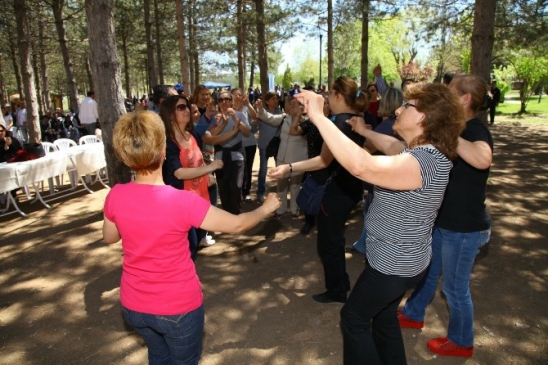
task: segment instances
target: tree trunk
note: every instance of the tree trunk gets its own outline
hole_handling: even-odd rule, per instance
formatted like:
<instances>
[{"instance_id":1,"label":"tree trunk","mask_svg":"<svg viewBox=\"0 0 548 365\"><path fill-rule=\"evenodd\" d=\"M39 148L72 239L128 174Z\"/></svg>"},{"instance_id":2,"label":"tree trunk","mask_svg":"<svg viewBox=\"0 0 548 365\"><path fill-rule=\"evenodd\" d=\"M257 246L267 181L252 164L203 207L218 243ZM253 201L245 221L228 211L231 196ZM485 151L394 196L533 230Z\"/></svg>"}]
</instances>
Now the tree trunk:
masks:
<instances>
[{"instance_id":1,"label":"tree trunk","mask_svg":"<svg viewBox=\"0 0 548 365\"><path fill-rule=\"evenodd\" d=\"M177 23L178 39L178 44L180 56L180 72L183 86L186 93L190 95L192 93L191 86L189 83L189 68L188 70L189 62L188 53L186 47L185 19L185 15L183 9L182 2L179 0L175 0L176 14Z\"/></svg>"},{"instance_id":2,"label":"tree trunk","mask_svg":"<svg viewBox=\"0 0 548 365\"><path fill-rule=\"evenodd\" d=\"M256 11L257 21L256 28L257 26L257 36L258 62L259 66L260 78L261 93L265 93L269 91L268 66L267 52L266 45L265 27L264 6L264 0L255 0Z\"/></svg>"},{"instance_id":3,"label":"tree trunk","mask_svg":"<svg viewBox=\"0 0 548 365\"><path fill-rule=\"evenodd\" d=\"M149 90L148 93L151 93L152 87L158 84L157 80L156 71L154 60L154 47L152 39L151 25L150 12L150 0L144 0L143 4L145 17L145 31L146 35L147 55L148 86Z\"/></svg>"},{"instance_id":4,"label":"tree trunk","mask_svg":"<svg viewBox=\"0 0 548 365\"><path fill-rule=\"evenodd\" d=\"M154 0L154 15L155 23L156 49L158 66L159 80L159 84L165 84L163 66L162 54L161 43L162 45L161 38L162 40L160 29L160 22L159 15L158 0Z\"/></svg>"},{"instance_id":5,"label":"tree trunk","mask_svg":"<svg viewBox=\"0 0 548 365\"><path fill-rule=\"evenodd\" d=\"M129 58L128 51L127 38L128 38L126 34L125 33L122 37L122 50L124 67L125 89L126 98L131 98L132 96L130 78L130 73Z\"/></svg>"},{"instance_id":6,"label":"tree trunk","mask_svg":"<svg viewBox=\"0 0 548 365\"><path fill-rule=\"evenodd\" d=\"M40 77L38 77L39 73L39 62L38 53L36 50L37 46L33 43L31 43L32 63L34 79L37 98L38 115L41 115L46 110L44 104L43 98L41 92L40 81Z\"/></svg>"},{"instance_id":7,"label":"tree trunk","mask_svg":"<svg viewBox=\"0 0 548 365\"><path fill-rule=\"evenodd\" d=\"M237 0L236 25L237 23L237 52L238 74L238 84L240 89L245 90L245 39L245 32L243 18L243 4L244 0Z\"/></svg>"},{"instance_id":8,"label":"tree trunk","mask_svg":"<svg viewBox=\"0 0 548 365\"><path fill-rule=\"evenodd\" d=\"M38 143L41 135L38 114L38 107L35 88L33 71L31 63L31 48L27 31L28 27L28 20L26 16L28 12L26 5L26 0L14 0L14 11L16 19L17 36L19 44L19 50L21 69L25 94L25 100L27 115L27 126L29 133L29 142Z\"/></svg>"},{"instance_id":9,"label":"tree trunk","mask_svg":"<svg viewBox=\"0 0 548 365\"><path fill-rule=\"evenodd\" d=\"M12 33L10 27L7 27L8 39L9 47L9 51L13 67L14 73L16 79L17 89L21 99L24 99L24 93L23 86L21 78L21 73L19 68L19 64L17 60L18 57L17 52L17 47L14 41L15 37Z\"/></svg>"},{"instance_id":10,"label":"tree trunk","mask_svg":"<svg viewBox=\"0 0 548 365\"><path fill-rule=\"evenodd\" d=\"M334 80L334 65L333 42L333 11L332 0L328 0L328 19L327 17L328 35L327 49L328 57L328 75L327 86L329 90L333 84ZM320 82L321 84L321 79Z\"/></svg>"},{"instance_id":11,"label":"tree trunk","mask_svg":"<svg viewBox=\"0 0 548 365\"><path fill-rule=\"evenodd\" d=\"M87 78L88 78L89 90L94 90L94 83L92 75L91 67L89 57L90 57L86 52L85 57L85 62L84 62L86 70Z\"/></svg>"},{"instance_id":12,"label":"tree trunk","mask_svg":"<svg viewBox=\"0 0 548 365\"><path fill-rule=\"evenodd\" d=\"M63 12L64 0L53 0L52 7L60 48L63 59L67 81L69 94L69 105L71 109L78 109L78 90L75 73L74 72L72 59L67 44L66 32L64 27Z\"/></svg>"},{"instance_id":13,"label":"tree trunk","mask_svg":"<svg viewBox=\"0 0 548 365\"><path fill-rule=\"evenodd\" d=\"M472 47L471 56L471 73L482 77L486 82L490 81L491 64L494 39L494 28L496 4L496 0L476 0L474 8L474 21L473 32L471 40ZM485 123L487 123L487 111L482 111L477 113L477 117Z\"/></svg>"},{"instance_id":14,"label":"tree trunk","mask_svg":"<svg viewBox=\"0 0 548 365\"><path fill-rule=\"evenodd\" d=\"M42 94L44 105L45 110L51 108L51 96L49 86L49 79L47 69L46 55L45 51L44 38L44 34L45 26L44 21L41 17L38 22L39 22L39 50L38 50L40 58L40 68L41 82L43 87Z\"/></svg>"},{"instance_id":15,"label":"tree trunk","mask_svg":"<svg viewBox=\"0 0 548 365\"><path fill-rule=\"evenodd\" d=\"M490 77L493 45L494 41L494 28L496 4L496 0L476 0L474 8L474 19L473 32L471 40L472 47L471 56L471 73L482 77L486 82L490 82Z\"/></svg>"},{"instance_id":16,"label":"tree trunk","mask_svg":"<svg viewBox=\"0 0 548 365\"><path fill-rule=\"evenodd\" d=\"M370 4L370 0L362 0L362 33L361 56L361 88L367 87L368 81L368 42L369 38L368 31L368 27Z\"/></svg>"},{"instance_id":17,"label":"tree trunk","mask_svg":"<svg viewBox=\"0 0 548 365\"><path fill-rule=\"evenodd\" d=\"M85 7L87 21L90 53L90 61L94 82L96 87L95 92L98 108L99 120L101 125L109 178L111 186L120 183L130 182L131 178L130 169L115 157L112 141L112 133L116 122L125 111L120 74L120 64L117 52L113 12L115 0L86 0Z\"/></svg>"},{"instance_id":18,"label":"tree trunk","mask_svg":"<svg viewBox=\"0 0 548 365\"><path fill-rule=\"evenodd\" d=\"M3 70L3 61L0 55L0 101L1 105L6 105L4 104L8 101L9 103L9 96L7 91L6 91L4 75Z\"/></svg>"}]
</instances>

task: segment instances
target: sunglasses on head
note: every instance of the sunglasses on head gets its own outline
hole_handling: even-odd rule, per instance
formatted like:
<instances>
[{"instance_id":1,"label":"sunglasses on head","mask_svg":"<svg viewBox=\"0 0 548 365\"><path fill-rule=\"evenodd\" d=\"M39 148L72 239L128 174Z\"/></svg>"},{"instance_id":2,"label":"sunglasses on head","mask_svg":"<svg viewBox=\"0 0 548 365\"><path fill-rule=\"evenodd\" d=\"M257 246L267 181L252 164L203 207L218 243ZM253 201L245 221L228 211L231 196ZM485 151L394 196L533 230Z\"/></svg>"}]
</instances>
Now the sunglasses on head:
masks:
<instances>
[{"instance_id":1,"label":"sunglasses on head","mask_svg":"<svg viewBox=\"0 0 548 365\"><path fill-rule=\"evenodd\" d=\"M188 105L186 104L180 104L176 105L176 110L179 111L183 111L188 109Z\"/></svg>"}]
</instances>

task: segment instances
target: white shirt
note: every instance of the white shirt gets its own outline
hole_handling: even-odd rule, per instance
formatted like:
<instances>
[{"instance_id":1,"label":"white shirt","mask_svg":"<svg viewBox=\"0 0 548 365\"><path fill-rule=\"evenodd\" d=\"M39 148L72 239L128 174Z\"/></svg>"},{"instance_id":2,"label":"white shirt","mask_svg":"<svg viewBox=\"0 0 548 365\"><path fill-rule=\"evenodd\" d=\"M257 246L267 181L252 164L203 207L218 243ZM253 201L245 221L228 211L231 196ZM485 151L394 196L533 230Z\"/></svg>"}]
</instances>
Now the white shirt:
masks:
<instances>
[{"instance_id":1,"label":"white shirt","mask_svg":"<svg viewBox=\"0 0 548 365\"><path fill-rule=\"evenodd\" d=\"M98 114L97 105L96 101L90 97L86 97L81 103L78 116L81 124L89 124L96 123L98 118Z\"/></svg>"},{"instance_id":2,"label":"white shirt","mask_svg":"<svg viewBox=\"0 0 548 365\"><path fill-rule=\"evenodd\" d=\"M17 111L17 126L21 126L24 124L26 124L27 118L27 113L26 108L18 108Z\"/></svg>"}]
</instances>

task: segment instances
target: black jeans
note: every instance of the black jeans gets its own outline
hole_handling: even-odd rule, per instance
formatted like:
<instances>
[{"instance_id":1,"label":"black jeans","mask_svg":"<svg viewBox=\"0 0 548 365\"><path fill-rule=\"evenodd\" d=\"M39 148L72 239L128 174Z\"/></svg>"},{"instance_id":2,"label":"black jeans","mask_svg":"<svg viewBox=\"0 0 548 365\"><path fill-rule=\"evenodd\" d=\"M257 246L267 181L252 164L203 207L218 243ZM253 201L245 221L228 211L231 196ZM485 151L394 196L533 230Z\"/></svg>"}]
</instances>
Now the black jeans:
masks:
<instances>
[{"instance_id":1,"label":"black jeans","mask_svg":"<svg viewBox=\"0 0 548 365\"><path fill-rule=\"evenodd\" d=\"M375 365L406 365L405 351L401 331L397 317L397 308L406 291L414 287L424 277L424 272L414 277L403 277L392 275L386 275L372 268L368 265L360 276L341 311L341 326L343 337L344 365L356 365L360 364Z\"/></svg>"},{"instance_id":2,"label":"black jeans","mask_svg":"<svg viewBox=\"0 0 548 365\"><path fill-rule=\"evenodd\" d=\"M245 147L245 163L243 183L242 190L242 195L244 199L246 195L250 195L251 188L252 184L252 174L254 158L257 150L257 145L253 145L251 146Z\"/></svg>"},{"instance_id":3,"label":"black jeans","mask_svg":"<svg viewBox=\"0 0 548 365\"><path fill-rule=\"evenodd\" d=\"M328 294L335 299L346 299L350 286L349 276L346 272L345 247L345 224L352 210L356 205L359 200L359 196L353 197L348 195L333 181L326 189L322 202L322 206L319 213L316 217L317 229L317 248L324 270L325 284Z\"/></svg>"},{"instance_id":4,"label":"black jeans","mask_svg":"<svg viewBox=\"0 0 548 365\"><path fill-rule=\"evenodd\" d=\"M240 214L240 208L242 192L242 185L244 170L244 161L230 161L230 163L224 165L222 169L216 171L217 182L219 194L223 210L233 214Z\"/></svg>"}]
</instances>

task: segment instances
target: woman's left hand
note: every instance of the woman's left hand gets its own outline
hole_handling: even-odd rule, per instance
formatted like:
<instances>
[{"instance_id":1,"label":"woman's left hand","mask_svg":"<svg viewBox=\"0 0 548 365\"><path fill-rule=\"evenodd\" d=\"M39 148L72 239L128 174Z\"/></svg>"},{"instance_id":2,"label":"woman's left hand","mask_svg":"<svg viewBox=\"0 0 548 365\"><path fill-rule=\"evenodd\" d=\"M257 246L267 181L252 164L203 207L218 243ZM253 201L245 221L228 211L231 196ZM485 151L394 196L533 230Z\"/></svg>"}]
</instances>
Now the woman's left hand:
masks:
<instances>
[{"instance_id":1,"label":"woman's left hand","mask_svg":"<svg viewBox=\"0 0 548 365\"><path fill-rule=\"evenodd\" d=\"M285 164L284 164L273 168L268 171L268 176L271 178L277 179L281 179L283 178L290 172L289 165Z\"/></svg>"},{"instance_id":2,"label":"woman's left hand","mask_svg":"<svg viewBox=\"0 0 548 365\"><path fill-rule=\"evenodd\" d=\"M324 97L322 95L306 90L302 90L300 93L295 95L295 97L300 103L304 105L305 110L303 111L314 121L314 117L319 116L323 116Z\"/></svg>"}]
</instances>

